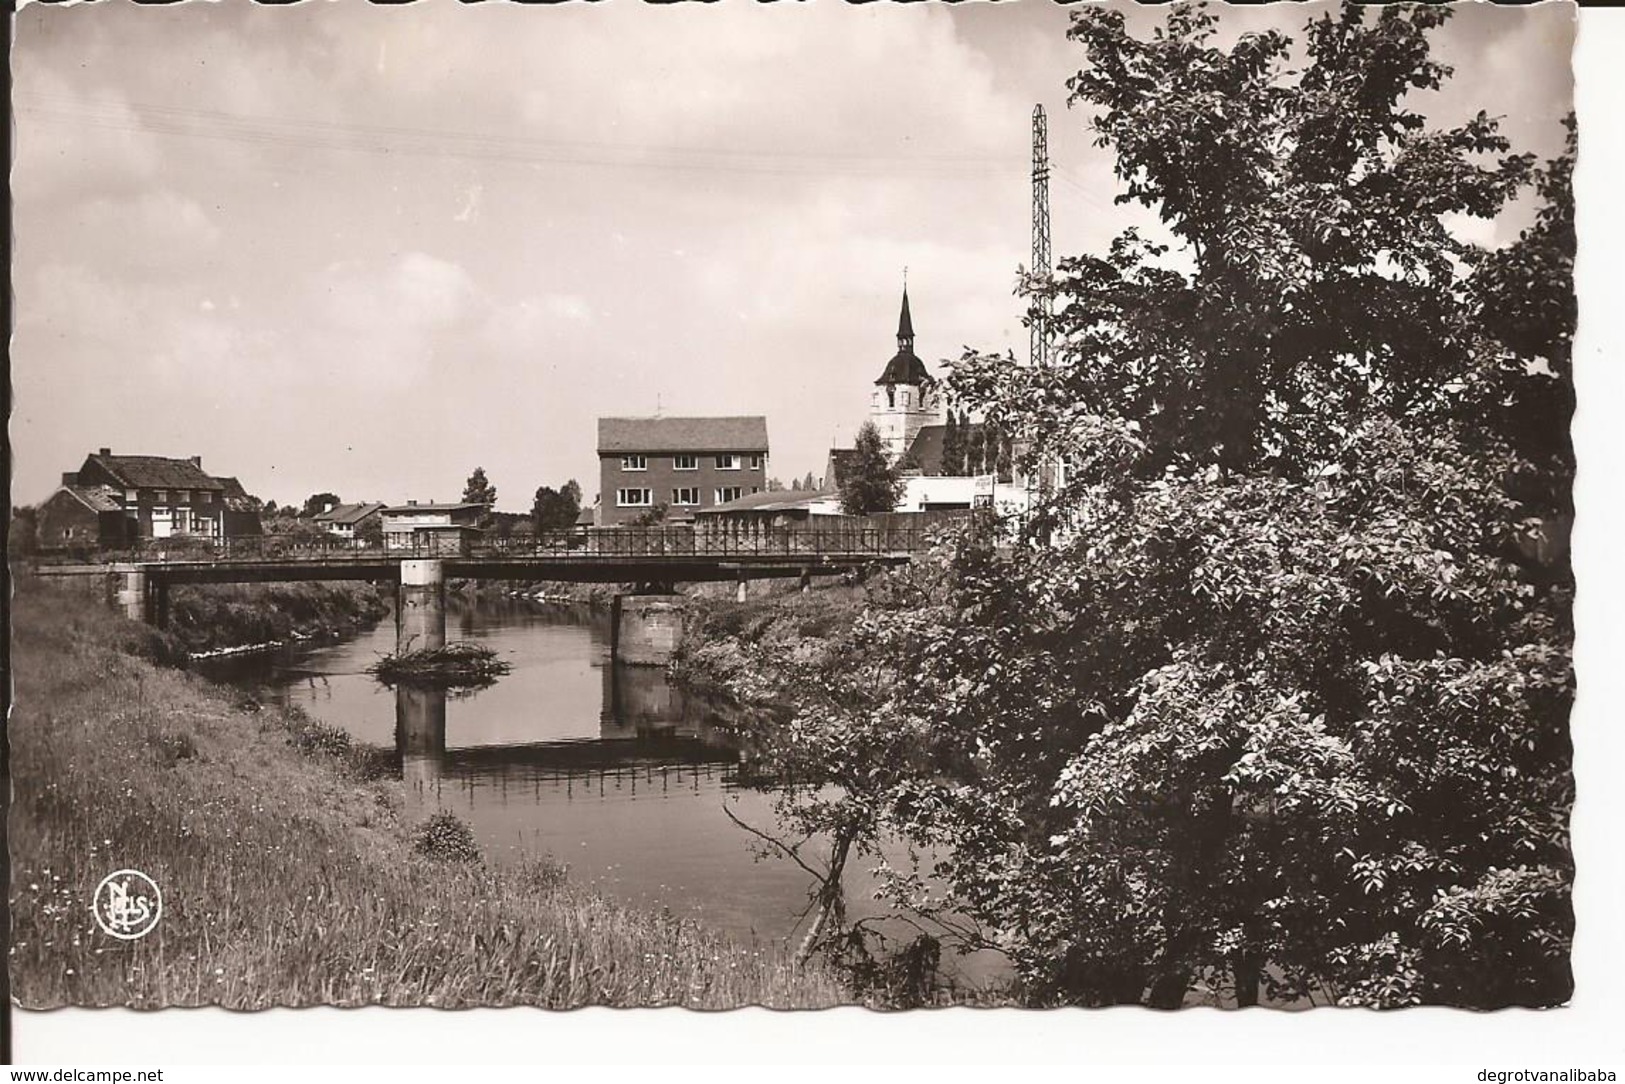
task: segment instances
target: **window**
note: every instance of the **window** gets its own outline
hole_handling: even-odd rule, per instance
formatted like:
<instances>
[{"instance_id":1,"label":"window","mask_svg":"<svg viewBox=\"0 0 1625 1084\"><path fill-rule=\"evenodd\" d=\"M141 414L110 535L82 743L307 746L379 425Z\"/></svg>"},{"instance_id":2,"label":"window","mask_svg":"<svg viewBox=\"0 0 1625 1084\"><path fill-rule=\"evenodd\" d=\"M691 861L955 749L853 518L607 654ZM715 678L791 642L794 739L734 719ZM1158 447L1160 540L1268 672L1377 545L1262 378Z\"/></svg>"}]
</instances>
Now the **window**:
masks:
<instances>
[{"instance_id":1,"label":"window","mask_svg":"<svg viewBox=\"0 0 1625 1084\"><path fill-rule=\"evenodd\" d=\"M212 503L212 494L208 491L200 491L198 495L198 503L204 505L208 505Z\"/></svg>"},{"instance_id":2,"label":"window","mask_svg":"<svg viewBox=\"0 0 1625 1084\"><path fill-rule=\"evenodd\" d=\"M673 489L672 504L680 506L696 506L700 504L700 491L698 487L684 487Z\"/></svg>"},{"instance_id":3,"label":"window","mask_svg":"<svg viewBox=\"0 0 1625 1084\"><path fill-rule=\"evenodd\" d=\"M761 454L752 454L750 457L749 465L752 470L759 470L763 468L764 462L764 456Z\"/></svg>"},{"instance_id":4,"label":"window","mask_svg":"<svg viewBox=\"0 0 1625 1084\"><path fill-rule=\"evenodd\" d=\"M621 469L624 471L643 471L647 470L647 458L643 455L626 455L621 458Z\"/></svg>"},{"instance_id":5,"label":"window","mask_svg":"<svg viewBox=\"0 0 1625 1084\"><path fill-rule=\"evenodd\" d=\"M681 471L689 471L698 469L698 455L689 454L687 455L678 455L674 457L674 469Z\"/></svg>"},{"instance_id":6,"label":"window","mask_svg":"<svg viewBox=\"0 0 1625 1084\"><path fill-rule=\"evenodd\" d=\"M750 489L750 493L753 495L760 493L760 487L752 486Z\"/></svg>"},{"instance_id":7,"label":"window","mask_svg":"<svg viewBox=\"0 0 1625 1084\"><path fill-rule=\"evenodd\" d=\"M190 504L191 491L187 490L177 490L175 499L177 504Z\"/></svg>"},{"instance_id":8,"label":"window","mask_svg":"<svg viewBox=\"0 0 1625 1084\"><path fill-rule=\"evenodd\" d=\"M647 507L652 505L652 490L645 488L623 488L618 490L617 499L618 506L625 507Z\"/></svg>"},{"instance_id":9,"label":"window","mask_svg":"<svg viewBox=\"0 0 1625 1084\"><path fill-rule=\"evenodd\" d=\"M739 455L731 454L724 454L715 456L715 468L721 470L736 470L740 469Z\"/></svg>"},{"instance_id":10,"label":"window","mask_svg":"<svg viewBox=\"0 0 1625 1084\"><path fill-rule=\"evenodd\" d=\"M160 489L155 491L152 499L155 504L168 504L168 490Z\"/></svg>"},{"instance_id":11,"label":"window","mask_svg":"<svg viewBox=\"0 0 1625 1084\"><path fill-rule=\"evenodd\" d=\"M715 490L715 501L719 504L730 502L739 499L743 493L741 487L734 486L732 487L721 487Z\"/></svg>"},{"instance_id":12,"label":"window","mask_svg":"<svg viewBox=\"0 0 1625 1084\"><path fill-rule=\"evenodd\" d=\"M125 498L128 503L134 503L138 502L139 496L139 491L134 488L125 490Z\"/></svg>"}]
</instances>

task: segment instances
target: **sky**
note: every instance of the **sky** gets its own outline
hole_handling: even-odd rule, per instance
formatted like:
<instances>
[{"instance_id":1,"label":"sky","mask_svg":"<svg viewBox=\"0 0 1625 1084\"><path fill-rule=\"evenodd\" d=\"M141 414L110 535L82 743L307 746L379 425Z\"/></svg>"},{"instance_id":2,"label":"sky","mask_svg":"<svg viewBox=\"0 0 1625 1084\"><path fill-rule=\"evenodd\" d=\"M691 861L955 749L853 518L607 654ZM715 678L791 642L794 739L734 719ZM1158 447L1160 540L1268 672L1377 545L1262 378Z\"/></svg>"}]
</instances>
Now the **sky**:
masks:
<instances>
[{"instance_id":1,"label":"sky","mask_svg":"<svg viewBox=\"0 0 1625 1084\"><path fill-rule=\"evenodd\" d=\"M996 3L647 5L365 4L352 0L265 8L237 0L147 7L109 0L92 5L26 7L17 17L13 57L13 503L38 502L92 450L190 457L280 504L329 490L348 500L452 499L478 465L498 488L501 509L528 509L535 488L578 478L589 498L596 491L595 419L601 415L766 414L776 477L821 473L827 448L851 441L891 352L905 267L919 354L935 369L966 348L1026 353L1015 275L1029 257L1031 112L1040 103L1048 112L1054 253L1100 251L1126 225L1154 226L1148 211L1118 205L1109 151L1093 146L1085 109L1067 109L1065 81L1085 60L1065 35L1069 13L1045 0ZM1467 3L1435 40L1457 77L1414 104L1443 124L1488 110L1522 151L1555 154L1571 95L1572 7L1497 8ZM1295 32L1321 4L1222 10L1225 38L1273 27ZM1525 203L1492 222L1454 222L1463 237L1502 245L1529 219ZM1160 13L1129 8L1130 27L1148 33Z\"/></svg>"}]
</instances>

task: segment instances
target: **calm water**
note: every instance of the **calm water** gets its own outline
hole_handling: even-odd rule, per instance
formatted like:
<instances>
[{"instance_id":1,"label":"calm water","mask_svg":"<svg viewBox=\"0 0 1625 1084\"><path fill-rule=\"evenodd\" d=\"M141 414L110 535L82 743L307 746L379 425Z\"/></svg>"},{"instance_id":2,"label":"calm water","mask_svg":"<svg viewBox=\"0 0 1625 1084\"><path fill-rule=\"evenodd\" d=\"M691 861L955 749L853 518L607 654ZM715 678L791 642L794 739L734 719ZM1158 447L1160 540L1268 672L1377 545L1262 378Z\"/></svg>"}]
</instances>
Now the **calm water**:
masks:
<instances>
[{"instance_id":1,"label":"calm water","mask_svg":"<svg viewBox=\"0 0 1625 1084\"><path fill-rule=\"evenodd\" d=\"M758 859L751 838L725 812L766 831L774 828L771 795L738 786L737 758L710 706L668 685L662 670L612 665L607 618L582 608L514 603L463 605L448 613L447 639L476 640L497 650L514 668L493 686L462 696L387 689L364 671L371 662L395 648L393 619L343 644L306 648L211 667L223 679L264 687L262 695L344 728L360 741L398 750L413 820L439 807L452 810L472 826L488 859L499 863L548 854L569 865L571 881L594 885L614 899L691 916L742 941L782 942L800 933L811 878L787 859ZM849 918L879 913L865 862L847 873ZM943 961L961 981L984 981L994 975L993 960L949 961Z\"/></svg>"}]
</instances>

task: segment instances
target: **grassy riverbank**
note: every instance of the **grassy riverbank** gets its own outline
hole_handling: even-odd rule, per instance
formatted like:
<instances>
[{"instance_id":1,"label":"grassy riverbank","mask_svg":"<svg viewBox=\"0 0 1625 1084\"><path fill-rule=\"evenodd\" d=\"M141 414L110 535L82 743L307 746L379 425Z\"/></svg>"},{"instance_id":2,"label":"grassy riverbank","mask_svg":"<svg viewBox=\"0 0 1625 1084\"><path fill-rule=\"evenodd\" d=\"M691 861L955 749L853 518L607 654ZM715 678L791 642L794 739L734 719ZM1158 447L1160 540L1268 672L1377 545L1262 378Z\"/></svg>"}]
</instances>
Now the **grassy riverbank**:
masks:
<instances>
[{"instance_id":1,"label":"grassy riverbank","mask_svg":"<svg viewBox=\"0 0 1625 1084\"><path fill-rule=\"evenodd\" d=\"M390 611L383 592L366 582L308 582L185 586L173 589L168 630L190 651L199 652L246 645L282 642L296 638L328 638L347 635L374 624Z\"/></svg>"},{"instance_id":2,"label":"grassy riverbank","mask_svg":"<svg viewBox=\"0 0 1625 1084\"><path fill-rule=\"evenodd\" d=\"M152 637L94 604L24 582L12 613L16 706L9 725L14 793L10 817L13 996L28 1008L76 1005L214 1005L250 1009L284 1005L645 1005L813 1007L843 1001L839 985L819 971L797 972L776 952L741 947L671 916L627 910L568 884L546 865L509 873L421 856L412 846L414 825L404 823L399 784L376 773L381 757L350 748L343 735L299 715L237 703L230 691L128 653ZM127 944L104 935L90 919L90 896L102 876L126 866L151 874L164 891L164 917L150 936Z\"/></svg>"},{"instance_id":3,"label":"grassy riverbank","mask_svg":"<svg viewBox=\"0 0 1625 1084\"><path fill-rule=\"evenodd\" d=\"M803 653L823 651L825 645L847 632L864 608L868 595L866 587L828 581L802 593L793 581L754 583L744 603L735 600L732 585L698 585L687 593L690 602L685 614L684 642L670 665L672 676L686 687L748 700L752 683L745 680L756 664L751 657L761 647L774 647Z\"/></svg>"}]
</instances>

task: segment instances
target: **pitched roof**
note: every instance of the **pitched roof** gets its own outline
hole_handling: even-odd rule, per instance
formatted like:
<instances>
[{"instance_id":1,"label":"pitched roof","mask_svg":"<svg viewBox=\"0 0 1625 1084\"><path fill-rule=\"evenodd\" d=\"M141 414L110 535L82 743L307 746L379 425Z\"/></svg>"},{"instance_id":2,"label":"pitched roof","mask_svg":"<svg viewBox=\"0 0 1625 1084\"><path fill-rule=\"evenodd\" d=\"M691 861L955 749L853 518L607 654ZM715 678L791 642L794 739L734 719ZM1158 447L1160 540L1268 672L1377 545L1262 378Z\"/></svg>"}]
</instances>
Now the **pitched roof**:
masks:
<instances>
[{"instance_id":1,"label":"pitched roof","mask_svg":"<svg viewBox=\"0 0 1625 1084\"><path fill-rule=\"evenodd\" d=\"M838 491L843 477L849 469L857 453L856 449L848 448L842 449L830 449L827 464L826 477L824 481L824 489L830 491Z\"/></svg>"},{"instance_id":2,"label":"pitched roof","mask_svg":"<svg viewBox=\"0 0 1625 1084\"><path fill-rule=\"evenodd\" d=\"M218 491L223 488L221 481L205 473L198 464L189 459L180 459L154 456L98 454L88 456L88 461L96 463L127 487L140 488L168 488Z\"/></svg>"},{"instance_id":3,"label":"pitched roof","mask_svg":"<svg viewBox=\"0 0 1625 1084\"><path fill-rule=\"evenodd\" d=\"M730 416L726 417L602 417L598 419L598 454L693 452L766 452L769 448L765 416Z\"/></svg>"},{"instance_id":4,"label":"pitched roof","mask_svg":"<svg viewBox=\"0 0 1625 1084\"><path fill-rule=\"evenodd\" d=\"M704 516L722 513L751 511L756 512L779 512L811 509L813 505L828 502L835 499L831 493L781 490L745 495L733 501L695 510L695 516Z\"/></svg>"},{"instance_id":5,"label":"pitched roof","mask_svg":"<svg viewBox=\"0 0 1625 1084\"><path fill-rule=\"evenodd\" d=\"M316 521L345 525L355 525L387 507L381 502L365 502L349 504L339 504L328 510L317 514L312 518Z\"/></svg>"},{"instance_id":6,"label":"pitched roof","mask_svg":"<svg viewBox=\"0 0 1625 1084\"><path fill-rule=\"evenodd\" d=\"M250 513L259 511L255 499L250 496L235 476L216 477L222 488L222 500L228 511Z\"/></svg>"},{"instance_id":7,"label":"pitched roof","mask_svg":"<svg viewBox=\"0 0 1625 1084\"><path fill-rule=\"evenodd\" d=\"M109 486L101 485L94 486L64 485L61 489L68 493L94 512L120 512L122 508L118 491Z\"/></svg>"},{"instance_id":8,"label":"pitched roof","mask_svg":"<svg viewBox=\"0 0 1625 1084\"><path fill-rule=\"evenodd\" d=\"M942 476L942 458L947 428L945 424L922 426L905 454L905 459L910 459L924 476ZM962 427L962 437L968 441L981 427L981 423L971 422Z\"/></svg>"}]
</instances>

